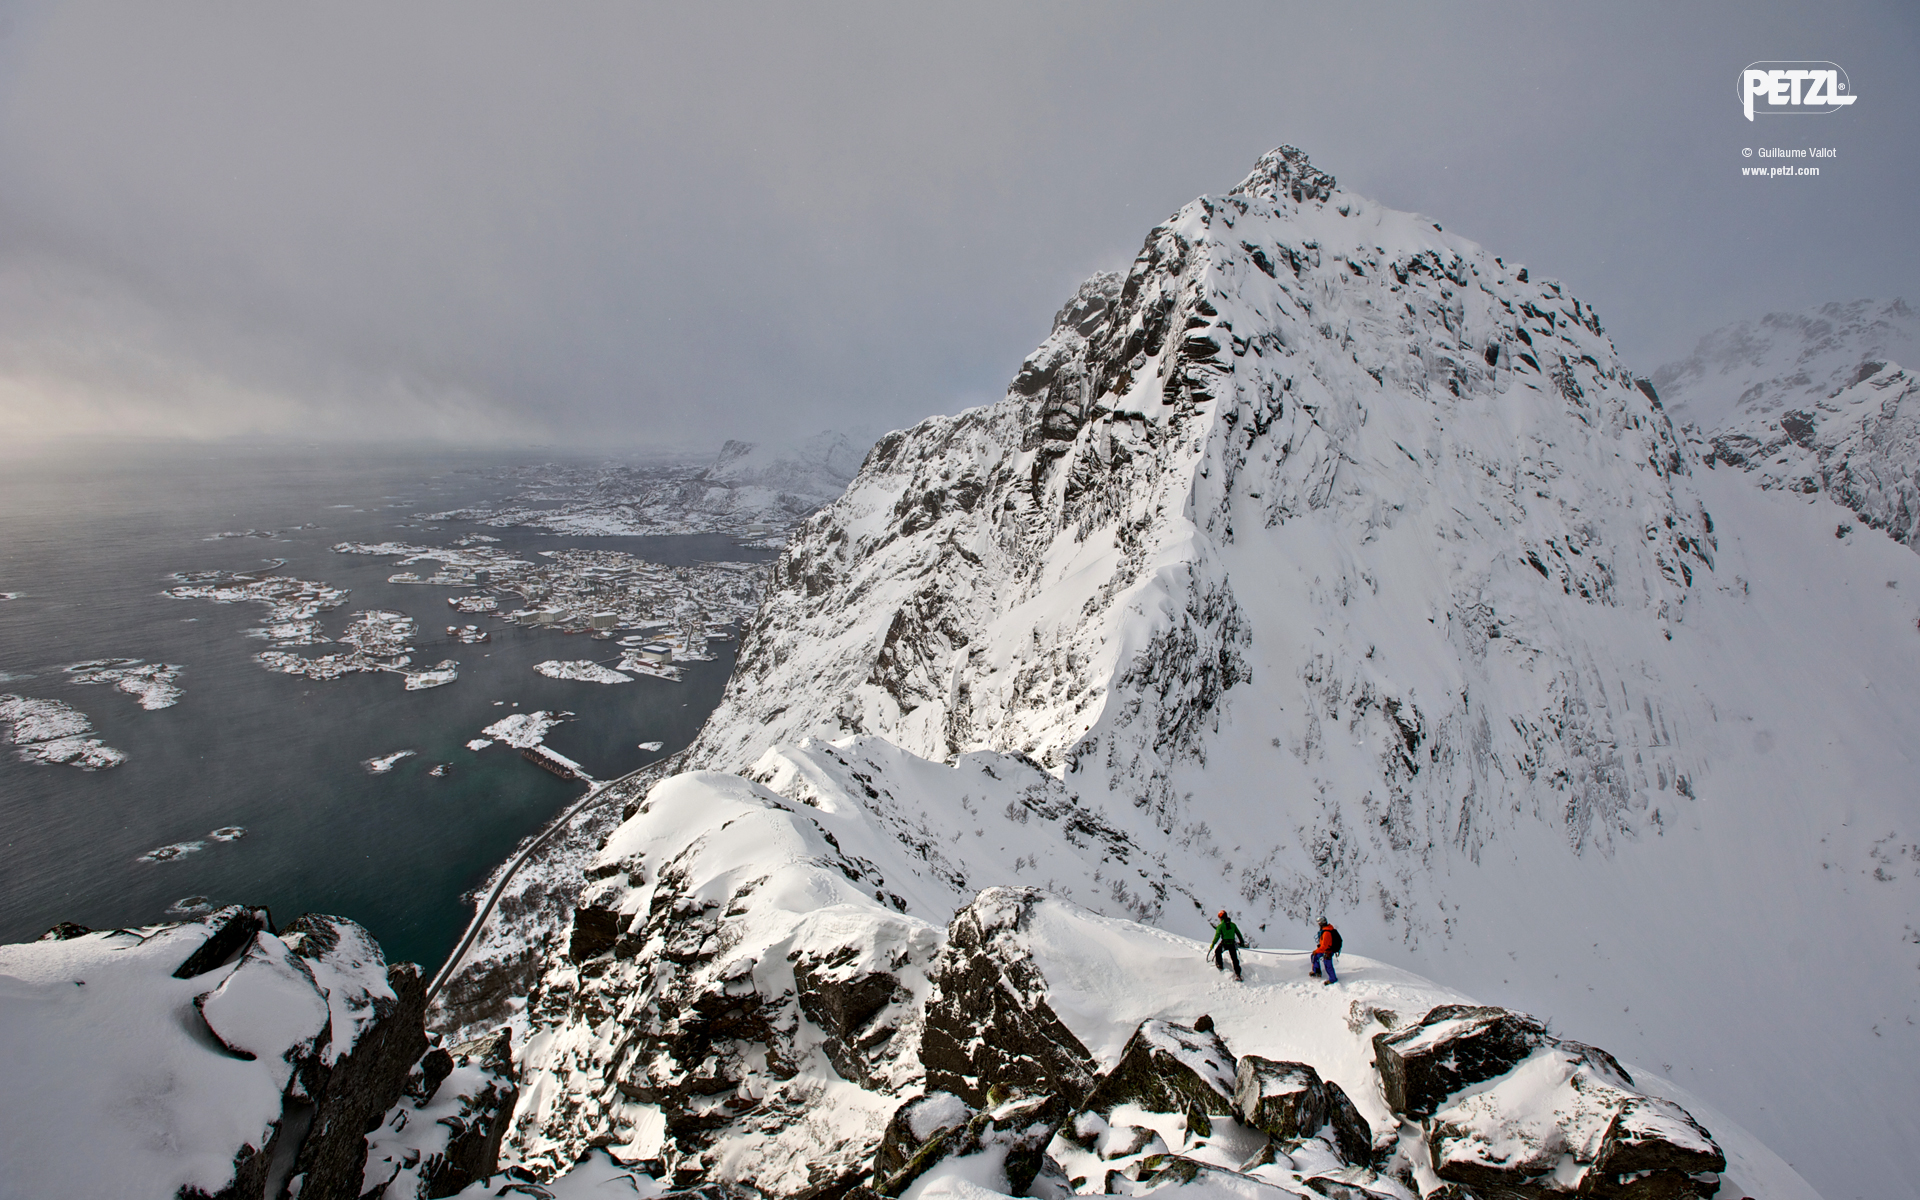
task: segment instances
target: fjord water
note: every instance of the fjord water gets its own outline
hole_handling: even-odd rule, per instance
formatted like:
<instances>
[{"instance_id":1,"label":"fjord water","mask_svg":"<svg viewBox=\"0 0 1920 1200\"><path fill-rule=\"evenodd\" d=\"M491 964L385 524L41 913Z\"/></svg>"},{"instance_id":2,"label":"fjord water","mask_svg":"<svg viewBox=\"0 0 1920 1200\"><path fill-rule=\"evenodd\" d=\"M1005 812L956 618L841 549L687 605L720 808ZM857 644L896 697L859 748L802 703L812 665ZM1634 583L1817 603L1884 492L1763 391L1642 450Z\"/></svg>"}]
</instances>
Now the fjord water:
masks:
<instances>
[{"instance_id":1,"label":"fjord water","mask_svg":"<svg viewBox=\"0 0 1920 1200\"><path fill-rule=\"evenodd\" d=\"M613 685L545 679L530 668L543 659L609 658L610 645L550 630L523 630L488 617L461 617L493 632L491 644L447 644L448 587L387 584L394 559L333 553L339 541L397 541L439 547L468 532L485 532L516 552L576 546L623 550L664 564L767 558L721 537L562 537L447 522L430 529L412 516L500 498L499 468L551 458L438 451L202 449L45 454L0 463L0 591L23 594L0 603L0 693L62 700L87 714L100 740L130 755L121 767L96 772L26 763L0 750L0 942L30 939L60 920L105 928L164 920L175 901L192 896L269 906L278 921L314 909L363 922L396 958L438 964L470 915L462 896L583 789L539 769L502 744L473 753L464 744L506 713L546 709L578 714L549 734L547 743L606 780L684 747L718 700L732 665L732 643L715 644L716 661L688 664L683 683L649 678ZM269 672L251 660L268 643L243 635L266 616L263 606L167 598L176 570L252 570L284 557L283 573L352 589L348 604L321 616L329 637L362 608L398 610L418 620L416 665L457 659L460 678L449 686L407 693L398 675L377 672L321 682ZM109 686L72 684L62 667L109 656L181 664L179 703L154 712ZM205 848L165 862L136 861L161 845L200 841ZM418 751L381 776L368 773L362 761L406 749ZM210 539L215 532L277 530L275 536ZM209 839L212 829L245 827L236 841ZM439 762L453 765L446 778L427 774Z\"/></svg>"}]
</instances>

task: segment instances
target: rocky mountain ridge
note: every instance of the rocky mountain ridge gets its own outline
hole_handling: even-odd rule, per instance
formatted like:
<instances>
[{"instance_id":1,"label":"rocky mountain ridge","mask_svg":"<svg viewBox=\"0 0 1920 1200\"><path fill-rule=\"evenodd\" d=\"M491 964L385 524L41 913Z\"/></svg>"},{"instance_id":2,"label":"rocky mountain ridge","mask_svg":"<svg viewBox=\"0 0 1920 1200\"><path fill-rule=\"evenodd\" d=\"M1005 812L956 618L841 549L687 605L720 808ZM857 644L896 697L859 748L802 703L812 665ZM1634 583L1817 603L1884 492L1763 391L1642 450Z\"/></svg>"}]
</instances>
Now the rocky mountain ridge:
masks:
<instances>
[{"instance_id":1,"label":"rocky mountain ridge","mask_svg":"<svg viewBox=\"0 0 1920 1200\"><path fill-rule=\"evenodd\" d=\"M1563 288L1420 219L1345 193L1295 151L1279 150L1230 193L1196 199L1152 231L1132 269L1084 284L1000 402L882 438L844 496L804 522L786 547L725 699L685 761L767 786L786 804L861 816L815 868L935 931L981 886L1038 885L1097 911L1196 936L1224 905L1260 940L1332 914L1360 944L1593 1030L1588 1036L1660 1065L1840 1178L1898 1187L1897 1154L1834 1154L1855 1122L1902 1110L1913 1087L1885 1070L1887 1038L1907 1043L1915 1007L1895 983L1915 963L1901 931L1920 919L1901 753L1920 701L1906 674L1920 563L1890 540L1833 539L1832 500L1760 489L1681 439L1654 388L1621 363L1595 313ZM621 1036L600 1022L617 1007L635 1021L694 1003L617 964L593 979L554 948L530 1009L529 1075L554 1107L523 1107L507 1153L547 1173L601 1138L612 1152L678 1131L608 1076ZM828 1186L828 1176L768 1184L742 1163L793 1161L779 1138L835 1103L788 1081L764 1130L728 1118L675 1145L686 1178L754 1178L775 1192ZM1772 959L1767 947L1828 944L1837 928L1877 983L1838 993ZM1744 1051L1759 1030L1819 1025L1851 1084L1838 1092L1822 1067ZM608 921L641 965L659 928L622 907ZM738 902L716 873L699 900L716 920ZM753 990L800 1021L798 981ZM725 991L706 963L683 986ZM1843 776L1846 805L1822 804Z\"/></svg>"},{"instance_id":2,"label":"rocky mountain ridge","mask_svg":"<svg viewBox=\"0 0 1920 1200\"><path fill-rule=\"evenodd\" d=\"M1920 361L1920 316L1900 297L1889 300L1865 299L1825 304L1797 312L1775 312L1733 323L1705 335L1687 358L1659 366L1650 378L1677 418L1709 433L1750 419L1776 417L1784 410L1808 407L1873 373L1866 365Z\"/></svg>"},{"instance_id":3,"label":"rocky mountain ridge","mask_svg":"<svg viewBox=\"0 0 1920 1200\"><path fill-rule=\"evenodd\" d=\"M1912 548L1920 539L1920 389L1911 373L1896 363L1863 363L1850 384L1801 408L1789 408L1770 415L1753 415L1706 435L1703 460L1747 470L1762 489L1826 495L1858 516L1862 524ZM1837 536L1845 537L1852 527L1836 526Z\"/></svg>"},{"instance_id":4,"label":"rocky mountain ridge","mask_svg":"<svg viewBox=\"0 0 1920 1200\"><path fill-rule=\"evenodd\" d=\"M912 914L946 891L938 874L888 869L867 856L890 841L885 808L931 797L868 796L858 743L770 753L751 778L693 771L660 783L594 860L563 960L551 963L534 998L523 1103L509 1144L522 1169L564 1185L571 1165L594 1153L701 1195L783 1197L1124 1194L1242 1180L1240 1194L1393 1197L1710 1197L1730 1168L1740 1188L1788 1195L1802 1184L1738 1127L1710 1118L1734 1139L1734 1160L1685 1108L1599 1050L1554 1036L1534 1018L1483 1006L1383 964L1349 957L1338 991L1307 977L1303 954L1251 952L1244 986L1199 966L1203 946L1127 920L1101 917L1039 888L990 888L965 902L944 930ZM979 779L1018 769L1018 760L977 753L958 769ZM987 1191L948 1193L959 1179Z\"/></svg>"}]
</instances>

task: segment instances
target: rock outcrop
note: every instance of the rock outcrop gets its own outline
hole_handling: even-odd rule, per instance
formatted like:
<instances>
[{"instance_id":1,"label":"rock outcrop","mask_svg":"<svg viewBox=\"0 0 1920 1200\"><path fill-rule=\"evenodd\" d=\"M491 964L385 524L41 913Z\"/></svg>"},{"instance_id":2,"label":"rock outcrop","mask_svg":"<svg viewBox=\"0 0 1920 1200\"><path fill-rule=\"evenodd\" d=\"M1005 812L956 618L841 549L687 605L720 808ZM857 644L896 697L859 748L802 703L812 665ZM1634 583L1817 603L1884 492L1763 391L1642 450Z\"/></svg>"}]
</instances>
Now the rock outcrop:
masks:
<instances>
[{"instance_id":1,"label":"rock outcrop","mask_svg":"<svg viewBox=\"0 0 1920 1200\"><path fill-rule=\"evenodd\" d=\"M921 1048L929 1085L979 1103L992 1085L1080 1097L1093 1083L1094 1066L1090 1053L1047 1003L1045 980L1024 950L1023 924L1029 910L1046 896L1035 889L991 888L955 915L934 974L935 990L929 1001Z\"/></svg>"},{"instance_id":2,"label":"rock outcrop","mask_svg":"<svg viewBox=\"0 0 1920 1200\"><path fill-rule=\"evenodd\" d=\"M1538 1020L1497 1008L1448 1004L1434 1009L1414 1027L1374 1038L1384 1097L1397 1114L1421 1124L1435 1175L1478 1196L1538 1200L1577 1193L1651 1200L1697 1200L1714 1195L1727 1160L1710 1135L1677 1104L1636 1091L1631 1078L1606 1051L1551 1036Z\"/></svg>"},{"instance_id":3,"label":"rock outcrop","mask_svg":"<svg viewBox=\"0 0 1920 1200\"><path fill-rule=\"evenodd\" d=\"M1313 1065L1295 1062L1278 1062L1249 1054L1238 1061L1233 1094L1234 1113L1245 1125L1270 1135L1284 1147L1297 1144L1329 1127L1333 1130L1332 1144L1348 1163L1365 1164L1373 1157L1373 1130L1337 1083L1322 1079Z\"/></svg>"},{"instance_id":4,"label":"rock outcrop","mask_svg":"<svg viewBox=\"0 0 1920 1200\"><path fill-rule=\"evenodd\" d=\"M1233 1114L1236 1073L1235 1058L1215 1032L1157 1020L1144 1021L1128 1041L1117 1062L1102 1074L1080 1104L1080 1109L1107 1117L1120 1105L1131 1104L1151 1112L1183 1115L1189 1129L1205 1137L1211 1134L1211 1117Z\"/></svg>"},{"instance_id":5,"label":"rock outcrop","mask_svg":"<svg viewBox=\"0 0 1920 1200\"><path fill-rule=\"evenodd\" d=\"M890 1114L922 1076L917 1054L927 970L938 948L938 931L885 901L889 882L855 849L871 831L737 777L692 772L661 783L593 860L566 952L550 963L529 1003L534 1032L522 1065L527 1091L512 1132L514 1157L523 1169L551 1178L595 1145L625 1161L648 1162L677 1185L751 1183L763 1196L821 1196L866 1174Z\"/></svg>"},{"instance_id":6,"label":"rock outcrop","mask_svg":"<svg viewBox=\"0 0 1920 1200\"><path fill-rule=\"evenodd\" d=\"M1703 457L1709 465L1724 464L1748 471L1762 489L1827 495L1859 516L1860 523L1909 546L1920 548L1920 383L1910 371L1894 363L1868 362L1848 385L1803 407L1749 417L1710 432Z\"/></svg>"},{"instance_id":7,"label":"rock outcrop","mask_svg":"<svg viewBox=\"0 0 1920 1200\"><path fill-rule=\"evenodd\" d=\"M0 947L0 973L11 981L0 1030L13 1102L0 1115L0 1160L6 1163L8 1190L25 1195L87 1194L241 1200L277 1200L291 1189L304 1197L361 1198L368 1129L395 1103L425 1050L424 985L416 965L387 963L378 945L361 927L343 918L308 914L276 933L264 910L232 905L197 921L96 932L66 923L38 942Z\"/></svg>"},{"instance_id":8,"label":"rock outcrop","mask_svg":"<svg viewBox=\"0 0 1920 1200\"><path fill-rule=\"evenodd\" d=\"M1373 1037L1386 1103L1395 1112L1428 1116L1446 1097L1467 1086L1503 1075L1546 1040L1546 1028L1533 1018L1495 1007L1452 1005L1435 1008L1418 1024L1394 1032L1377 1034Z\"/></svg>"},{"instance_id":9,"label":"rock outcrop","mask_svg":"<svg viewBox=\"0 0 1920 1200\"><path fill-rule=\"evenodd\" d=\"M1014 1196L1026 1196L1048 1161L1047 1148L1059 1130L1068 1110L1067 1100L1057 1095L1010 1097L996 1087L985 1108L977 1111L950 1093L933 1093L910 1101L897 1111L875 1156L871 1190L880 1197L898 1197L929 1171L952 1160L979 1159L962 1167L970 1177L987 1175L995 1186Z\"/></svg>"},{"instance_id":10,"label":"rock outcrop","mask_svg":"<svg viewBox=\"0 0 1920 1200\"><path fill-rule=\"evenodd\" d=\"M385 1115L368 1139L369 1149L361 1195L379 1200L429 1200L456 1195L470 1185L490 1179L498 1168L499 1151L519 1092L514 1080L510 1035L505 1028L450 1048L430 1050L410 1072L403 1097Z\"/></svg>"}]
</instances>

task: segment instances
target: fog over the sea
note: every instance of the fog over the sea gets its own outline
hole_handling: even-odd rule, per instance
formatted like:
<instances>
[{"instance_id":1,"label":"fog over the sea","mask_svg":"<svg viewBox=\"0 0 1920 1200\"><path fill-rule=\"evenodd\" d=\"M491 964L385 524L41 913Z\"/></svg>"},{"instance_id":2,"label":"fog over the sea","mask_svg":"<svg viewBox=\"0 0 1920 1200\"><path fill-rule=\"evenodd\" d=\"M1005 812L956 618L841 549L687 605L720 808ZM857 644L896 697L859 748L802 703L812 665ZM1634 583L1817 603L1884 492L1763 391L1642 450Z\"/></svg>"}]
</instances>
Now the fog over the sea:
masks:
<instances>
[{"instance_id":1,"label":"fog over the sea","mask_svg":"<svg viewBox=\"0 0 1920 1200\"><path fill-rule=\"evenodd\" d=\"M1129 264L1150 226L1197 193L1226 190L1272 145L1294 143L1356 192L1417 212L1556 279L1594 305L1628 359L1648 371L1730 319L1858 296L1914 295L1920 160L1920 9L1906 2L1550 5L1201 3L731 4L64 4L0 0L0 443L64 436L426 438L615 450L894 427L997 398L1062 301L1088 273ZM1830 59L1845 68L1859 102L1837 115L1744 120L1735 88L1741 67L1775 59ZM1741 177L1743 147L1837 146L1817 181Z\"/></svg>"}]
</instances>

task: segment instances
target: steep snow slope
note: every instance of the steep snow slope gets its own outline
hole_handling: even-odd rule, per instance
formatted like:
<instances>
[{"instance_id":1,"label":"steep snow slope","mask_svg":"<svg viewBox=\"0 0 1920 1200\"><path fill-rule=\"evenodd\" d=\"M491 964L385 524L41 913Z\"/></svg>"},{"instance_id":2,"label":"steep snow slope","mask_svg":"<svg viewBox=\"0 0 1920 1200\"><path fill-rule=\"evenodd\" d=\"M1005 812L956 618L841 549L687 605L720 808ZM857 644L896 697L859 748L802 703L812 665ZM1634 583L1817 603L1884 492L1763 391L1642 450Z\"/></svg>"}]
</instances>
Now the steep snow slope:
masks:
<instances>
[{"instance_id":1,"label":"steep snow slope","mask_svg":"<svg viewBox=\"0 0 1920 1200\"><path fill-rule=\"evenodd\" d=\"M1752 418L1776 416L1783 410L1806 407L1875 372L1867 364L1920 361L1920 317L1900 297L1889 301L1867 299L1830 303L1797 313L1770 313L1756 320L1738 322L1705 335L1688 358L1658 367L1651 376L1662 398L1678 418L1710 431Z\"/></svg>"},{"instance_id":2,"label":"steep snow slope","mask_svg":"<svg viewBox=\"0 0 1920 1200\"><path fill-rule=\"evenodd\" d=\"M1616 1050L1670 1072L1806 1166L1834 1196L1914 1194L1905 1155L1920 1107L1913 989L1920 892L1907 746L1915 733L1915 560L1890 543L1835 542L1833 507L1707 477L1581 301L1424 220L1344 193L1296 151L1276 151L1230 194L1198 198L1152 232L1131 271L1085 284L1000 403L883 438L844 498L807 521L788 547L724 701L690 755L696 765L744 771L774 742L869 733L935 763L981 748L1025 754L1058 778L1072 803L1140 848L1152 882L1112 908L1188 934L1220 903L1277 937L1330 912L1356 945L1386 949L1465 989L1592 1026ZM1819 1038L1817 1055L1777 1047L1789 1029Z\"/></svg>"}]
</instances>

